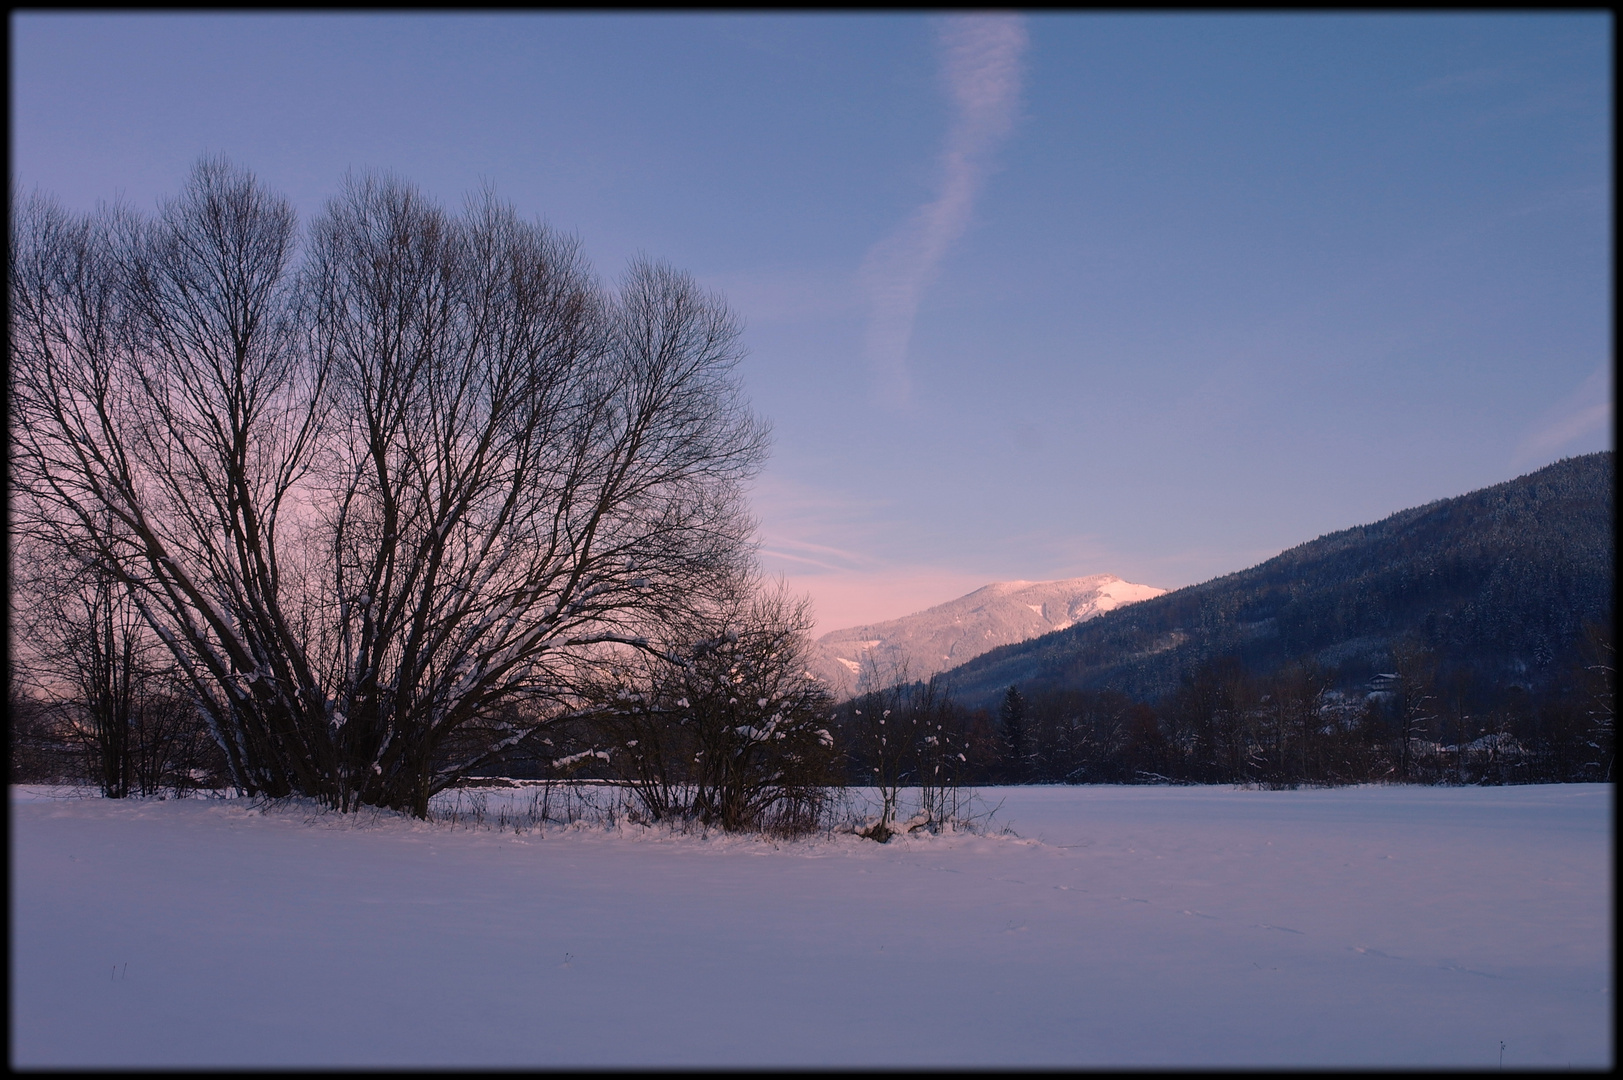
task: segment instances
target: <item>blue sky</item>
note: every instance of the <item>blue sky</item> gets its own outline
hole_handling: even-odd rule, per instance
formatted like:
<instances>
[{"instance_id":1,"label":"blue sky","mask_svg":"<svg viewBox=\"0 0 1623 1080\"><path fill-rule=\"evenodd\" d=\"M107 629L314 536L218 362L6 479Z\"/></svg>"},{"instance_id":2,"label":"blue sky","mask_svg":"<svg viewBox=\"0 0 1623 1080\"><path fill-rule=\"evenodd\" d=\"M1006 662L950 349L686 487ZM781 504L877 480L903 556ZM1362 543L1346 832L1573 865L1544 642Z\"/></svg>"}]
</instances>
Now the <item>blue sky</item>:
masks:
<instances>
[{"instance_id":1,"label":"blue sky","mask_svg":"<svg viewBox=\"0 0 1623 1080\"><path fill-rule=\"evenodd\" d=\"M897 616L998 580L1110 574L1172 588L1246 567L1307 539L1612 445L1612 23L1609 15L619 15L136 15L12 14L12 181L83 210L116 197L145 208L178 190L199 155L225 153L289 196L308 221L349 170L390 169L451 206L486 181L522 211L574 235L607 280L640 253L670 262L723 292L746 324L748 395L775 428L775 456L753 491L766 567L815 599L821 629Z\"/></svg>"}]
</instances>

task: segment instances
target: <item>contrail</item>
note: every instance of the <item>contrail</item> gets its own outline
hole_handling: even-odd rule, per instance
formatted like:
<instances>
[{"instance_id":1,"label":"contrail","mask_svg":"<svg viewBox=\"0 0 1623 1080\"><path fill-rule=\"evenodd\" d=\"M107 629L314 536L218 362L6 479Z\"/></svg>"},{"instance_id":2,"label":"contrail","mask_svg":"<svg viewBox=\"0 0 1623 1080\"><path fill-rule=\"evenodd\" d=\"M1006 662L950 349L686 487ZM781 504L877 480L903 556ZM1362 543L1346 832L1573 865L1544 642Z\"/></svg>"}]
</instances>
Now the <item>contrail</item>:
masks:
<instances>
[{"instance_id":1,"label":"contrail","mask_svg":"<svg viewBox=\"0 0 1623 1080\"><path fill-rule=\"evenodd\" d=\"M947 249L967 228L978 191L990 166L992 153L1012 128L1022 81L1022 55L1028 41L1023 19L1014 14L952 16L941 22L937 42L944 81L955 112L940 160L939 195L917 210L904 224L870 249L858 274L871 306L866 346L882 402L905 405L910 393L907 354L918 305Z\"/></svg>"}]
</instances>

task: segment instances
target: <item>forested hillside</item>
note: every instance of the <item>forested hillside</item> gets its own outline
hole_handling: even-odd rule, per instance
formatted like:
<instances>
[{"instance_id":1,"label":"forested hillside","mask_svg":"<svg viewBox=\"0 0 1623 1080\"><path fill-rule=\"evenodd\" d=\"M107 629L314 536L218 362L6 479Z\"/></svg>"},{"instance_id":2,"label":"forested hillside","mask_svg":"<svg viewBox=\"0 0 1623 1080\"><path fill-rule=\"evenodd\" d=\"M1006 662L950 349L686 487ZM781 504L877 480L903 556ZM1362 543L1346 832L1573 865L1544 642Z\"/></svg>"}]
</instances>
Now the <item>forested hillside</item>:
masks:
<instances>
[{"instance_id":1,"label":"forested hillside","mask_svg":"<svg viewBox=\"0 0 1623 1080\"><path fill-rule=\"evenodd\" d=\"M1585 624L1611 624L1613 582L1613 454L1606 452L1568 459L1506 483L1410 510L1299 545L1256 567L1163 595L1038 639L994 650L947 674L958 700L970 705L992 705L1012 684L1031 691L1109 689L1146 702L1168 696L1204 663L1231 657L1252 677L1265 677L1296 661L1309 661L1334 672L1336 684L1353 687L1392 670L1395 646L1429 652L1440 675L1467 679L1481 697L1515 686L1528 691L1548 690L1568 674L1586 641Z\"/></svg>"}]
</instances>

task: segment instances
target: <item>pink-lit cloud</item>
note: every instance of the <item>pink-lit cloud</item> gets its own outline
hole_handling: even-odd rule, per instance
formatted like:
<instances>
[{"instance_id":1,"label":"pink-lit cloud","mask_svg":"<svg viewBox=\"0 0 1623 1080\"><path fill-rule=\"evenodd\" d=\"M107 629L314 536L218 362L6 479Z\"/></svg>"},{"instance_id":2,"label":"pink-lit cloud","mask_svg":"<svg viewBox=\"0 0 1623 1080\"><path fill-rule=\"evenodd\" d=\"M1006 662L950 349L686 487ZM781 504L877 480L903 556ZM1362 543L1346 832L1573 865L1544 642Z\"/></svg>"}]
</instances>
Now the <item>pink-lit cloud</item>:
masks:
<instances>
[{"instance_id":1,"label":"pink-lit cloud","mask_svg":"<svg viewBox=\"0 0 1623 1080\"><path fill-rule=\"evenodd\" d=\"M782 578L793 593L811 597L817 634L901 617L949 601L995 581L1056 579L1114 572L1136 583L1170 587L1213 576L1213 552L1181 552L1169 558L1119 551L1093 536L1029 529L1008 532L998 550L965 551L957 560L918 553L914 529L898 518L896 506L885 500L856 498L834 488L769 474L757 480L750 498L759 523L760 563L767 575ZM1215 563L1225 572L1239 567L1231 561Z\"/></svg>"},{"instance_id":2,"label":"pink-lit cloud","mask_svg":"<svg viewBox=\"0 0 1623 1080\"><path fill-rule=\"evenodd\" d=\"M917 563L898 553L891 507L881 502L851 498L836 491L769 475L756 483L751 502L760 522L760 562L767 574L782 577L793 593L811 596L819 634L836 629L890 619L942 603L997 579L995 574L977 574L963 569Z\"/></svg>"},{"instance_id":3,"label":"pink-lit cloud","mask_svg":"<svg viewBox=\"0 0 1623 1080\"><path fill-rule=\"evenodd\" d=\"M793 593L811 596L816 626L813 634L818 636L833 630L886 621L949 601L992 582L991 575L976 575L946 568L910 566L886 567L863 572L796 574L785 571L781 574ZM771 556L762 559L770 571L774 567Z\"/></svg>"}]
</instances>

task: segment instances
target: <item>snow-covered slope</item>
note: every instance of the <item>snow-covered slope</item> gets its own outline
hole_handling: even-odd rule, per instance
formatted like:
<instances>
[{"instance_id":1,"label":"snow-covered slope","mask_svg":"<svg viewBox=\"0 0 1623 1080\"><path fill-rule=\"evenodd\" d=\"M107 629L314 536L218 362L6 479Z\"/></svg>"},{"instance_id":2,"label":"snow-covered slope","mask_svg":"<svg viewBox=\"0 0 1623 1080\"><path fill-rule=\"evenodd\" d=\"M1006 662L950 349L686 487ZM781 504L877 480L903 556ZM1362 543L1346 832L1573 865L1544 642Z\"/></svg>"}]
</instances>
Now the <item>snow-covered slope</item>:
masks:
<instances>
[{"instance_id":1,"label":"snow-covered slope","mask_svg":"<svg viewBox=\"0 0 1623 1080\"><path fill-rule=\"evenodd\" d=\"M1613 1062L1612 785L1573 785L1248 791L1222 787L1029 787L986 790L976 806L1000 807L986 834L921 835L881 845L844 835L789 843L641 828L462 828L228 800L59 799L48 789L11 789L11 1066L22 1069L601 1068L1302 1068L1607 1069ZM534 789L490 790L489 812L522 810Z\"/></svg>"},{"instance_id":2,"label":"snow-covered slope","mask_svg":"<svg viewBox=\"0 0 1623 1080\"><path fill-rule=\"evenodd\" d=\"M1130 603L1159 595L1166 590L1126 581L1112 574L1043 582L1017 581L994 583L952 601L894 620L832 631L821 636L814 645L812 670L841 697L866 688L875 672L884 684L901 678L922 679L965 662L992 649L1041 636Z\"/></svg>"}]
</instances>

